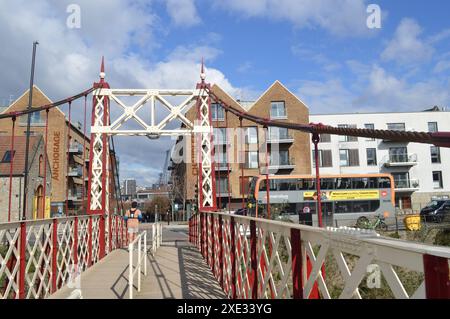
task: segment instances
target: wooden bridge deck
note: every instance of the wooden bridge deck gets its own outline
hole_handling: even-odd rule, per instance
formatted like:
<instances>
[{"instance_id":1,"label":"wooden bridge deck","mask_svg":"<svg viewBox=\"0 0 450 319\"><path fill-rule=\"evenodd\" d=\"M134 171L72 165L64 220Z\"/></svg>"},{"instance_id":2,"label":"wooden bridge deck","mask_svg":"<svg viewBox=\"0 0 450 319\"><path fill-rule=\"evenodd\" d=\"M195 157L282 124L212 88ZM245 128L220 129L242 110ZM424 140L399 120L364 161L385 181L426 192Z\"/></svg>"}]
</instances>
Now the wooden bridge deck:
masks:
<instances>
[{"instance_id":1,"label":"wooden bridge deck","mask_svg":"<svg viewBox=\"0 0 450 319\"><path fill-rule=\"evenodd\" d=\"M163 242L154 257L150 254L147 255L147 276L142 276L141 291L137 292L136 286L137 275L134 279L135 288L134 293L134 299L163 299L168 298L173 299L218 299L226 297L201 255L188 241L187 232L187 226L163 226ZM128 249L120 249L111 253L98 263L90 268L81 275L81 291L83 299L129 299L128 282ZM65 286L52 295L50 299L60 299L67 298L75 289ZM151 229L146 231L151 233Z\"/></svg>"}]
</instances>

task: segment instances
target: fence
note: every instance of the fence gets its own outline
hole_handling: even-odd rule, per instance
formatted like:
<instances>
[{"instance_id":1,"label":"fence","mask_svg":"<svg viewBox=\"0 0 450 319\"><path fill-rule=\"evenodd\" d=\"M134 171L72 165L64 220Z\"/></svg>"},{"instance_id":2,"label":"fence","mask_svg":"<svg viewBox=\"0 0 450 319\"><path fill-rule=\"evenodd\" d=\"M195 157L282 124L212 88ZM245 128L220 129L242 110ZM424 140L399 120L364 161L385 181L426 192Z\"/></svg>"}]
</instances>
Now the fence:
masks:
<instances>
[{"instance_id":1,"label":"fence","mask_svg":"<svg viewBox=\"0 0 450 319\"><path fill-rule=\"evenodd\" d=\"M5 223L0 224L0 299L15 298L21 299L30 298L45 298L67 284L74 268L82 272L100 260L107 252L124 246L126 239L126 225L121 217L116 215L108 217L109 225L108 229L101 230L107 218L97 215L78 216L28 221Z\"/></svg>"},{"instance_id":2,"label":"fence","mask_svg":"<svg viewBox=\"0 0 450 319\"><path fill-rule=\"evenodd\" d=\"M189 223L189 239L201 252L224 291L231 298L345 298L450 298L449 265L450 249L384 238L372 231L346 228L331 228L325 229L241 216L210 212L193 215Z\"/></svg>"},{"instance_id":3,"label":"fence","mask_svg":"<svg viewBox=\"0 0 450 319\"><path fill-rule=\"evenodd\" d=\"M147 232L143 231L131 242L129 244L129 279L128 277L129 285L129 298L133 300L134 281L134 277L137 272L137 291L139 292L141 289L141 276L142 272L141 267L144 262L144 276L148 275L147 274ZM137 258L136 265L134 268L134 247L137 242Z\"/></svg>"}]
</instances>

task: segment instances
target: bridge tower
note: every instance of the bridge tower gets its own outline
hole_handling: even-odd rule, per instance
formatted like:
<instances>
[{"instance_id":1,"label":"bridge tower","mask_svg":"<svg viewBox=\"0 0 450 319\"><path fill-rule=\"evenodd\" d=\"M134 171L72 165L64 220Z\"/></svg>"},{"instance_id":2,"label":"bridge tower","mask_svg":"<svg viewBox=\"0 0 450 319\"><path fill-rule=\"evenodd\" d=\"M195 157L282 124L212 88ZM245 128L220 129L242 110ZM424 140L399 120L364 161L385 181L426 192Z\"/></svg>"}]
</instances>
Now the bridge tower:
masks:
<instances>
[{"instance_id":1,"label":"bridge tower","mask_svg":"<svg viewBox=\"0 0 450 319\"><path fill-rule=\"evenodd\" d=\"M205 211L217 211L216 198L216 184L215 179L214 156L213 133L211 113L211 98L209 93L210 89L210 84L205 82L206 75L205 73L203 59L202 61L200 78L201 82L197 84L196 89L198 90L197 109L197 119L200 130L196 139L197 145L196 149L198 153L198 178L199 200L198 207L200 212Z\"/></svg>"},{"instance_id":2,"label":"bridge tower","mask_svg":"<svg viewBox=\"0 0 450 319\"><path fill-rule=\"evenodd\" d=\"M109 219L109 186L109 148L108 137L106 133L91 133L90 144L90 172L88 182L88 214L93 214L100 215L100 234L99 238L100 244L100 259L105 255L107 242L105 237L106 233L106 229L109 229L106 224ZM100 74L100 81L94 84L95 89L93 93L92 113L91 126L97 128L109 125L109 97L106 91L110 89L109 84L105 81L104 58L102 60Z\"/></svg>"}]
</instances>

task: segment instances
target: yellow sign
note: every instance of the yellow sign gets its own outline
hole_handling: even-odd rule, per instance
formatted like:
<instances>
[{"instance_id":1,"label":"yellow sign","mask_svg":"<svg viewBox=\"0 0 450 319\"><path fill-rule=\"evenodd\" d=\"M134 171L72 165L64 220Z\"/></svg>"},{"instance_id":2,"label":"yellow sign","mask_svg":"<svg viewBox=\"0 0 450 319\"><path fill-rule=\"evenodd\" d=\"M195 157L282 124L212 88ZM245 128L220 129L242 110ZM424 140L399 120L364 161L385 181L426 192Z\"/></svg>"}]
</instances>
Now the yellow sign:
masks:
<instances>
[{"instance_id":1,"label":"yellow sign","mask_svg":"<svg viewBox=\"0 0 450 319\"><path fill-rule=\"evenodd\" d=\"M321 200L331 200L335 201L344 200L374 200L380 198L380 194L379 190L359 190L355 191L333 191L321 192ZM317 192L304 192L304 200L317 200Z\"/></svg>"}]
</instances>

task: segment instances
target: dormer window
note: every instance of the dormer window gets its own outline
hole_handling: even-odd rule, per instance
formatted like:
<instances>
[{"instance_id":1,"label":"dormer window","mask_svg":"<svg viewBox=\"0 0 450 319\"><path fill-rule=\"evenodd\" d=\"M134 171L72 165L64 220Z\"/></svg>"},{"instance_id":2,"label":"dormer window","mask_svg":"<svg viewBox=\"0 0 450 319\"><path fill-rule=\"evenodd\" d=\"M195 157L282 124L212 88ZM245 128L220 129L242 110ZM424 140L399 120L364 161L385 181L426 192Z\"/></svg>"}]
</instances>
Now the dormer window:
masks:
<instances>
[{"instance_id":1,"label":"dormer window","mask_svg":"<svg viewBox=\"0 0 450 319\"><path fill-rule=\"evenodd\" d=\"M287 117L287 115L284 101L274 101L276 102L271 102L270 117L273 119L286 119Z\"/></svg>"}]
</instances>

